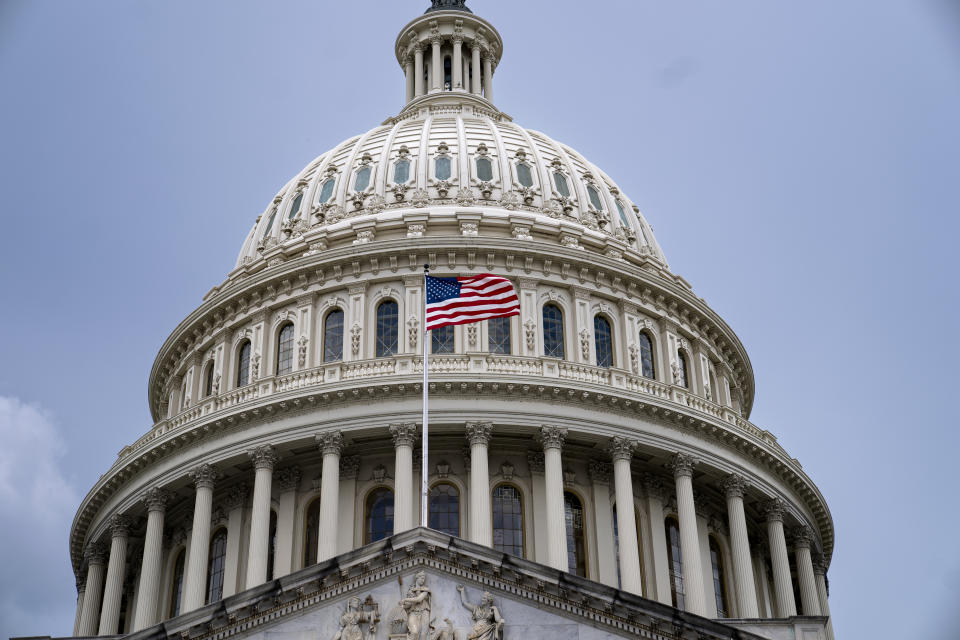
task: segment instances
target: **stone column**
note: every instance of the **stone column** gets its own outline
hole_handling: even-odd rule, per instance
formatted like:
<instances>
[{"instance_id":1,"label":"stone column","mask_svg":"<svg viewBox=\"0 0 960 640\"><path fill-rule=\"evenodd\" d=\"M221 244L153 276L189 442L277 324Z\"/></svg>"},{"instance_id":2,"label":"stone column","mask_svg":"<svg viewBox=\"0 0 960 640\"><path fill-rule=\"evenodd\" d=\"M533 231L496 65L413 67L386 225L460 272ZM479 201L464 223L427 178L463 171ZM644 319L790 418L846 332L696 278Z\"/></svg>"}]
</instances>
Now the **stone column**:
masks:
<instances>
[{"instance_id":1,"label":"stone column","mask_svg":"<svg viewBox=\"0 0 960 640\"><path fill-rule=\"evenodd\" d=\"M414 77L415 97L419 97L424 94L423 61L423 50L421 46L417 44L414 51Z\"/></svg>"},{"instance_id":2,"label":"stone column","mask_svg":"<svg viewBox=\"0 0 960 640\"><path fill-rule=\"evenodd\" d=\"M86 577L84 573L81 576L76 578L77 597L75 619L72 633L73 637L79 637L79 629L85 595L86 584L85 583Z\"/></svg>"},{"instance_id":3,"label":"stone column","mask_svg":"<svg viewBox=\"0 0 960 640\"><path fill-rule=\"evenodd\" d=\"M462 73L462 80L463 84L462 89L468 92L470 91L470 57L467 55L463 55L462 66L463 66Z\"/></svg>"},{"instance_id":4,"label":"stone column","mask_svg":"<svg viewBox=\"0 0 960 640\"><path fill-rule=\"evenodd\" d=\"M783 525L784 503L778 497L765 503L764 510L766 514L770 551L773 573L775 597L777 606L776 616L782 618L792 617L797 614L791 579L788 556Z\"/></svg>"},{"instance_id":5,"label":"stone column","mask_svg":"<svg viewBox=\"0 0 960 640\"><path fill-rule=\"evenodd\" d=\"M492 61L489 53L483 57L483 78L484 96L487 100L492 102Z\"/></svg>"},{"instance_id":6,"label":"stone column","mask_svg":"<svg viewBox=\"0 0 960 640\"><path fill-rule=\"evenodd\" d=\"M238 573L240 561L240 542L242 534L243 513L249 493L247 485L240 484L231 488L224 502L228 514L227 523L227 539L223 588L223 599L237 593Z\"/></svg>"},{"instance_id":7,"label":"stone column","mask_svg":"<svg viewBox=\"0 0 960 640\"><path fill-rule=\"evenodd\" d=\"M415 495L412 470L413 460L413 446L416 439L417 427L415 423L391 424L389 429L394 441L395 449L394 525L394 534L413 528L413 508Z\"/></svg>"},{"instance_id":8,"label":"stone column","mask_svg":"<svg viewBox=\"0 0 960 640\"><path fill-rule=\"evenodd\" d=\"M669 571L669 565L663 508L663 487L661 479L651 474L644 474L643 481L647 502L648 517L651 529L651 544L653 551L653 577L648 576L648 582L653 582L655 588L651 590L656 600L664 604L672 605L672 598Z\"/></svg>"},{"instance_id":9,"label":"stone column","mask_svg":"<svg viewBox=\"0 0 960 640\"><path fill-rule=\"evenodd\" d=\"M592 498L596 528L597 551L596 562L598 577L599 581L615 588L619 587L615 555L613 524L613 509L611 505L610 488L613 471L613 465L609 462L598 460L591 460L587 469L592 486Z\"/></svg>"},{"instance_id":10,"label":"stone column","mask_svg":"<svg viewBox=\"0 0 960 640\"><path fill-rule=\"evenodd\" d=\"M540 431L540 437L544 450L544 462L546 506L547 539L548 551L547 556L549 566L565 572L569 570L566 529L565 509L563 491L563 478L561 452L567 433L566 429L543 424Z\"/></svg>"},{"instance_id":11,"label":"stone column","mask_svg":"<svg viewBox=\"0 0 960 640\"><path fill-rule=\"evenodd\" d=\"M681 545L685 609L692 613L707 617L707 611L697 521L692 484L693 468L697 462L691 457L678 452L674 457L671 464L675 478Z\"/></svg>"},{"instance_id":12,"label":"stone column","mask_svg":"<svg viewBox=\"0 0 960 640\"><path fill-rule=\"evenodd\" d=\"M432 82L431 91L438 91L442 89L443 79L443 62L441 56L441 36L435 36L431 38L432 52L431 64L432 70Z\"/></svg>"},{"instance_id":13,"label":"stone column","mask_svg":"<svg viewBox=\"0 0 960 640\"><path fill-rule=\"evenodd\" d=\"M455 34L453 38L452 79L452 89L463 89L463 72L462 41L462 35Z\"/></svg>"},{"instance_id":14,"label":"stone column","mask_svg":"<svg viewBox=\"0 0 960 640\"><path fill-rule=\"evenodd\" d=\"M113 635L118 633L118 629L126 566L126 552L131 521L128 517L121 515L115 515L111 520L111 548L99 624L98 635Z\"/></svg>"},{"instance_id":15,"label":"stone column","mask_svg":"<svg viewBox=\"0 0 960 640\"><path fill-rule=\"evenodd\" d=\"M158 606L161 572L162 542L163 537L165 508L173 494L160 488L152 488L145 493L142 499L146 504L148 512L142 564L137 594L137 606L132 631L139 631L158 622Z\"/></svg>"},{"instance_id":16,"label":"stone column","mask_svg":"<svg viewBox=\"0 0 960 640\"><path fill-rule=\"evenodd\" d=\"M743 500L746 483L742 476L731 474L724 479L722 483L726 496L733 568L739 617L744 618L759 618L747 528L745 517Z\"/></svg>"},{"instance_id":17,"label":"stone column","mask_svg":"<svg viewBox=\"0 0 960 640\"><path fill-rule=\"evenodd\" d=\"M822 615L812 562L811 551L811 543L814 535L808 526L799 526L793 530L795 556L801 601L802 613L806 616L817 616Z\"/></svg>"},{"instance_id":18,"label":"stone column","mask_svg":"<svg viewBox=\"0 0 960 640\"><path fill-rule=\"evenodd\" d=\"M340 482L338 520L339 520L338 533L337 554L345 553L354 549L355 526L356 494L357 481L360 464L360 456L356 455L341 456L339 463L339 476Z\"/></svg>"},{"instance_id":19,"label":"stone column","mask_svg":"<svg viewBox=\"0 0 960 640\"><path fill-rule=\"evenodd\" d=\"M618 531L621 589L642 596L642 577L640 569L639 551L635 517L631 467L631 463L635 442L621 437L613 437L610 442L609 449L614 467L614 482Z\"/></svg>"},{"instance_id":20,"label":"stone column","mask_svg":"<svg viewBox=\"0 0 960 640\"><path fill-rule=\"evenodd\" d=\"M278 457L272 446L263 445L247 452L253 461L255 470L255 475L246 578L246 588L251 588L266 582L268 565L270 513L273 469Z\"/></svg>"},{"instance_id":21,"label":"stone column","mask_svg":"<svg viewBox=\"0 0 960 640\"><path fill-rule=\"evenodd\" d=\"M532 504L529 508L534 532L534 543L532 556L535 561L545 565L549 564L547 536L547 528L545 470L544 454L540 451L527 451L527 458L528 466L531 476Z\"/></svg>"},{"instance_id":22,"label":"stone column","mask_svg":"<svg viewBox=\"0 0 960 640\"><path fill-rule=\"evenodd\" d=\"M185 613L204 606L206 598L207 577L210 540L212 508L212 498L214 483L217 474L215 468L208 464L203 464L189 473L196 487L190 550L186 570L186 576L181 613Z\"/></svg>"},{"instance_id":23,"label":"stone column","mask_svg":"<svg viewBox=\"0 0 960 640\"><path fill-rule=\"evenodd\" d=\"M470 444L471 460L470 483L470 505L469 509L470 521L470 540L477 543L492 548L492 518L489 476L488 446L492 432L492 422L471 422L466 424L466 436Z\"/></svg>"},{"instance_id":24,"label":"stone column","mask_svg":"<svg viewBox=\"0 0 960 640\"><path fill-rule=\"evenodd\" d=\"M756 587L756 591L758 607L758 612L761 618L775 618L774 606L770 599L770 586L766 560L767 552L767 546L765 542L751 544L751 554L754 570L754 579Z\"/></svg>"},{"instance_id":25,"label":"stone column","mask_svg":"<svg viewBox=\"0 0 960 640\"><path fill-rule=\"evenodd\" d=\"M277 470L277 479L280 492L277 522L276 545L274 556L274 565L273 578L277 578L287 575L292 572L293 550L297 491L299 487L302 475L299 467L294 466Z\"/></svg>"},{"instance_id":26,"label":"stone column","mask_svg":"<svg viewBox=\"0 0 960 640\"><path fill-rule=\"evenodd\" d=\"M415 78L414 61L412 56L408 55L405 59L405 66L404 64L406 85L405 90L405 102L408 102L414 98L415 86Z\"/></svg>"},{"instance_id":27,"label":"stone column","mask_svg":"<svg viewBox=\"0 0 960 640\"><path fill-rule=\"evenodd\" d=\"M345 444L341 431L332 431L316 435L316 442L323 455L321 482L321 501L319 519L317 561L321 562L337 555L339 498L340 488L340 458Z\"/></svg>"},{"instance_id":28,"label":"stone column","mask_svg":"<svg viewBox=\"0 0 960 640\"><path fill-rule=\"evenodd\" d=\"M812 566L815 577L817 591L821 614L828 617L826 628L827 640L834 640L834 633L830 616L826 578L826 567L822 556L819 553L814 556Z\"/></svg>"},{"instance_id":29,"label":"stone column","mask_svg":"<svg viewBox=\"0 0 960 640\"><path fill-rule=\"evenodd\" d=\"M87 547L84 554L88 564L86 583L86 593L83 604L79 628L79 636L91 636L96 635L100 610L100 598L104 583L104 565L106 558L106 549L101 543L90 543Z\"/></svg>"},{"instance_id":30,"label":"stone column","mask_svg":"<svg viewBox=\"0 0 960 640\"><path fill-rule=\"evenodd\" d=\"M481 84L481 67L480 48L475 42L471 48L472 52L472 59L471 63L472 73L472 93L479 95L482 93Z\"/></svg>"}]
</instances>

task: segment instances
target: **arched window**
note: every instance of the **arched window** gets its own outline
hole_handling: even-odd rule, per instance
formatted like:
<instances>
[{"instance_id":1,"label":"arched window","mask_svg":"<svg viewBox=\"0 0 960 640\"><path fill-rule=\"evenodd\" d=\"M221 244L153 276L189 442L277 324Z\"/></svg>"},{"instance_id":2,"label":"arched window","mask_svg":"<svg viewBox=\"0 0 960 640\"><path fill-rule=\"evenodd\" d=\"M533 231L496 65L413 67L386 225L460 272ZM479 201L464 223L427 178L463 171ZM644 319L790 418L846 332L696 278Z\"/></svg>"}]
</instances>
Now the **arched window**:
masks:
<instances>
[{"instance_id":1,"label":"arched window","mask_svg":"<svg viewBox=\"0 0 960 640\"><path fill-rule=\"evenodd\" d=\"M728 617L728 602L726 594L726 579L721 549L715 537L711 535L709 538L709 546L714 590L716 602L717 614L717 618L724 618Z\"/></svg>"},{"instance_id":2,"label":"arched window","mask_svg":"<svg viewBox=\"0 0 960 640\"><path fill-rule=\"evenodd\" d=\"M516 170L518 182L523 186L528 188L533 186L533 181L530 166L520 161L516 166Z\"/></svg>"},{"instance_id":3,"label":"arched window","mask_svg":"<svg viewBox=\"0 0 960 640\"><path fill-rule=\"evenodd\" d=\"M178 616L180 612L180 604L183 588L186 555L185 549L181 549L177 555L174 564L173 576L171 584L171 596L168 617L172 618Z\"/></svg>"},{"instance_id":4,"label":"arched window","mask_svg":"<svg viewBox=\"0 0 960 640\"><path fill-rule=\"evenodd\" d=\"M323 362L333 362L343 360L344 318L344 312L339 309L334 309L329 312L324 320L323 349Z\"/></svg>"},{"instance_id":5,"label":"arched window","mask_svg":"<svg viewBox=\"0 0 960 640\"><path fill-rule=\"evenodd\" d=\"M293 202L288 215L288 220L292 220L299 214L302 202L303 196L302 192L297 194L297 195Z\"/></svg>"},{"instance_id":6,"label":"arched window","mask_svg":"<svg viewBox=\"0 0 960 640\"><path fill-rule=\"evenodd\" d=\"M435 158L435 178L438 180L448 180L451 175L451 159L447 156L439 156Z\"/></svg>"},{"instance_id":7,"label":"arched window","mask_svg":"<svg viewBox=\"0 0 960 640\"><path fill-rule=\"evenodd\" d=\"M249 383L250 367L250 360L251 344L249 341L245 341L240 348L238 352L237 367L237 377L236 384L237 388L245 386Z\"/></svg>"},{"instance_id":8,"label":"arched window","mask_svg":"<svg viewBox=\"0 0 960 640\"><path fill-rule=\"evenodd\" d=\"M567 181L565 176L558 171L553 174L555 186L557 191L561 196L565 197L569 197L570 193Z\"/></svg>"},{"instance_id":9,"label":"arched window","mask_svg":"<svg viewBox=\"0 0 960 640\"><path fill-rule=\"evenodd\" d=\"M669 575L670 575L672 603L677 609L685 609L681 546L680 540L679 525L676 519L668 516L665 520L665 531L667 543Z\"/></svg>"},{"instance_id":10,"label":"arched window","mask_svg":"<svg viewBox=\"0 0 960 640\"><path fill-rule=\"evenodd\" d=\"M576 495L570 492L564 492L567 552L568 558L568 572L583 577L587 577L584 513L582 503Z\"/></svg>"},{"instance_id":11,"label":"arched window","mask_svg":"<svg viewBox=\"0 0 960 640\"><path fill-rule=\"evenodd\" d=\"M553 304L548 304L543 307L544 355L548 357L564 358L564 338L563 315L561 309L557 306Z\"/></svg>"},{"instance_id":12,"label":"arched window","mask_svg":"<svg viewBox=\"0 0 960 640\"><path fill-rule=\"evenodd\" d=\"M354 187L354 191L360 192L365 190L369 186L371 173L372 169L368 165L359 169L356 174Z\"/></svg>"},{"instance_id":13,"label":"arched window","mask_svg":"<svg viewBox=\"0 0 960 640\"><path fill-rule=\"evenodd\" d=\"M213 535L210 542L207 578L207 604L219 601L223 596L223 590L226 556L227 532L226 528L220 528Z\"/></svg>"},{"instance_id":14,"label":"arched window","mask_svg":"<svg viewBox=\"0 0 960 640\"><path fill-rule=\"evenodd\" d=\"M511 317L499 317L488 320L488 345L490 353L501 354L511 354Z\"/></svg>"},{"instance_id":15,"label":"arched window","mask_svg":"<svg viewBox=\"0 0 960 640\"><path fill-rule=\"evenodd\" d=\"M276 511L271 510L269 527L268 544L267 573L266 578L269 581L273 579L275 560L276 543L277 533L277 515Z\"/></svg>"},{"instance_id":16,"label":"arched window","mask_svg":"<svg viewBox=\"0 0 960 640\"><path fill-rule=\"evenodd\" d=\"M394 166L394 175L393 182L397 184L405 184L409 179L409 174L410 162L405 159L399 159Z\"/></svg>"},{"instance_id":17,"label":"arched window","mask_svg":"<svg viewBox=\"0 0 960 640\"><path fill-rule=\"evenodd\" d=\"M294 334L294 328L293 324L287 324L279 331L277 354L277 364L276 371L277 375L284 375L290 373L293 368Z\"/></svg>"},{"instance_id":18,"label":"arched window","mask_svg":"<svg viewBox=\"0 0 960 640\"><path fill-rule=\"evenodd\" d=\"M651 379L655 378L653 354L652 342L649 336L642 331L638 336L638 345L640 365L640 371L643 376Z\"/></svg>"},{"instance_id":19,"label":"arched window","mask_svg":"<svg viewBox=\"0 0 960 640\"><path fill-rule=\"evenodd\" d=\"M596 366L608 368L613 366L612 330L609 320L597 314L594 318L594 330L596 357Z\"/></svg>"},{"instance_id":20,"label":"arched window","mask_svg":"<svg viewBox=\"0 0 960 640\"><path fill-rule=\"evenodd\" d=\"M495 487L492 493L493 534L493 547L498 550L519 557L524 557L523 520L523 510L522 495L516 487L506 484L502 484Z\"/></svg>"},{"instance_id":21,"label":"arched window","mask_svg":"<svg viewBox=\"0 0 960 640\"><path fill-rule=\"evenodd\" d=\"M394 492L390 489L383 486L370 492L366 500L365 513L364 544L367 544L384 538L393 534L394 508Z\"/></svg>"},{"instance_id":22,"label":"arched window","mask_svg":"<svg viewBox=\"0 0 960 640\"><path fill-rule=\"evenodd\" d=\"M263 236L265 238L270 235L271 230L275 220L276 214L276 210L275 208L271 213L264 231Z\"/></svg>"},{"instance_id":23,"label":"arched window","mask_svg":"<svg viewBox=\"0 0 960 640\"><path fill-rule=\"evenodd\" d=\"M449 91L452 89L452 64L450 56L445 56L443 61L444 77L444 90Z\"/></svg>"},{"instance_id":24,"label":"arched window","mask_svg":"<svg viewBox=\"0 0 960 640\"><path fill-rule=\"evenodd\" d=\"M431 338L431 353L436 354L453 353L455 344L454 333L454 325L447 325L445 326L430 330Z\"/></svg>"},{"instance_id":25,"label":"arched window","mask_svg":"<svg viewBox=\"0 0 960 640\"><path fill-rule=\"evenodd\" d=\"M323 204L330 200L333 194L333 191L335 184L334 178L329 178L322 184L318 200L318 204Z\"/></svg>"},{"instance_id":26,"label":"arched window","mask_svg":"<svg viewBox=\"0 0 960 640\"><path fill-rule=\"evenodd\" d=\"M492 163L490 159L485 157L478 157L476 161L477 176L480 181L491 181L493 178L492 167Z\"/></svg>"},{"instance_id":27,"label":"arched window","mask_svg":"<svg viewBox=\"0 0 960 640\"><path fill-rule=\"evenodd\" d=\"M591 184L587 186L588 197L592 206L599 211L603 210L603 205L600 196L598 192Z\"/></svg>"},{"instance_id":28,"label":"arched window","mask_svg":"<svg viewBox=\"0 0 960 640\"><path fill-rule=\"evenodd\" d=\"M305 518L305 529L303 538L304 542L304 567L310 566L317 563L319 528L319 524L321 501L318 496L307 507Z\"/></svg>"},{"instance_id":29,"label":"arched window","mask_svg":"<svg viewBox=\"0 0 960 640\"><path fill-rule=\"evenodd\" d=\"M460 519L459 515L460 501L459 490L451 483L438 483L431 488L429 494L429 528L454 536L460 537Z\"/></svg>"},{"instance_id":30,"label":"arched window","mask_svg":"<svg viewBox=\"0 0 960 640\"><path fill-rule=\"evenodd\" d=\"M616 205L621 222L625 227L629 227L630 225L624 209L622 204L619 200L615 200Z\"/></svg>"},{"instance_id":31,"label":"arched window","mask_svg":"<svg viewBox=\"0 0 960 640\"><path fill-rule=\"evenodd\" d=\"M675 384L685 388L689 386L689 380L687 362L684 352L678 350L677 357L677 368Z\"/></svg>"},{"instance_id":32,"label":"arched window","mask_svg":"<svg viewBox=\"0 0 960 640\"><path fill-rule=\"evenodd\" d=\"M398 350L398 331L399 315L398 304L390 299L378 304L376 315L376 336L375 353L376 357L386 357L396 354Z\"/></svg>"},{"instance_id":33,"label":"arched window","mask_svg":"<svg viewBox=\"0 0 960 640\"><path fill-rule=\"evenodd\" d=\"M204 397L210 397L213 393L214 363L211 359L208 363L205 369L204 378Z\"/></svg>"}]
</instances>

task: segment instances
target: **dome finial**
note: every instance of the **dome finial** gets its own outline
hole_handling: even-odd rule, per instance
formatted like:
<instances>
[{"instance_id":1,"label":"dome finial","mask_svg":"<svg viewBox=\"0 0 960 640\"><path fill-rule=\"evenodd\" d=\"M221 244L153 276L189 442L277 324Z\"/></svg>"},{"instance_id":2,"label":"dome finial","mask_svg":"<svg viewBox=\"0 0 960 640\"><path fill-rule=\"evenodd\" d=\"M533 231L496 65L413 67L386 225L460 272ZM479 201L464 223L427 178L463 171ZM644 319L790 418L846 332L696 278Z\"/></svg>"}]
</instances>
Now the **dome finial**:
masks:
<instances>
[{"instance_id":1,"label":"dome finial","mask_svg":"<svg viewBox=\"0 0 960 640\"><path fill-rule=\"evenodd\" d=\"M434 11L449 10L464 11L469 13L473 13L467 6L466 8L465 0L431 0L431 7L424 12L427 13Z\"/></svg>"}]
</instances>

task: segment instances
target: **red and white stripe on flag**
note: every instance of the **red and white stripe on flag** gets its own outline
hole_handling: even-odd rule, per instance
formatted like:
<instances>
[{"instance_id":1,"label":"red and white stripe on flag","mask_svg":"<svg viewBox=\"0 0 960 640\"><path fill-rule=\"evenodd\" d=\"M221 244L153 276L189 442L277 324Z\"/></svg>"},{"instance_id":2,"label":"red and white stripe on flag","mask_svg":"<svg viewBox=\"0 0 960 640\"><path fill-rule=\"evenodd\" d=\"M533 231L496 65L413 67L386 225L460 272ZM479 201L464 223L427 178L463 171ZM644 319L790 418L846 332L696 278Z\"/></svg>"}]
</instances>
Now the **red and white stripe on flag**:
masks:
<instances>
[{"instance_id":1,"label":"red and white stripe on flag","mask_svg":"<svg viewBox=\"0 0 960 640\"><path fill-rule=\"evenodd\" d=\"M520 315L519 299L513 285L507 278L490 274L482 274L475 276L451 278L442 278L426 277L427 298L426 311L426 331L449 325L465 324L493 318Z\"/></svg>"}]
</instances>

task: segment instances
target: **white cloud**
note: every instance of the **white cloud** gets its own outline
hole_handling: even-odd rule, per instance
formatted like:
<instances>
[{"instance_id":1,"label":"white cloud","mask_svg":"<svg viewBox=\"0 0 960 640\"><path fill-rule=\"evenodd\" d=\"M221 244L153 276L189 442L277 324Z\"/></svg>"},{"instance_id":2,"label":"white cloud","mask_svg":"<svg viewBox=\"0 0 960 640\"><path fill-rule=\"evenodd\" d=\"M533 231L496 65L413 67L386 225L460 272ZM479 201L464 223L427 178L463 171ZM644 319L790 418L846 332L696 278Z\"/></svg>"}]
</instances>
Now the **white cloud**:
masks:
<instances>
[{"instance_id":1,"label":"white cloud","mask_svg":"<svg viewBox=\"0 0 960 640\"><path fill-rule=\"evenodd\" d=\"M67 635L71 634L75 607L75 583L69 560L68 541L69 529L78 500L78 493L61 471L66 451L64 442L51 416L41 408L24 403L16 398L0 396L0 533L0 634L0 638L40 634Z\"/></svg>"}]
</instances>

